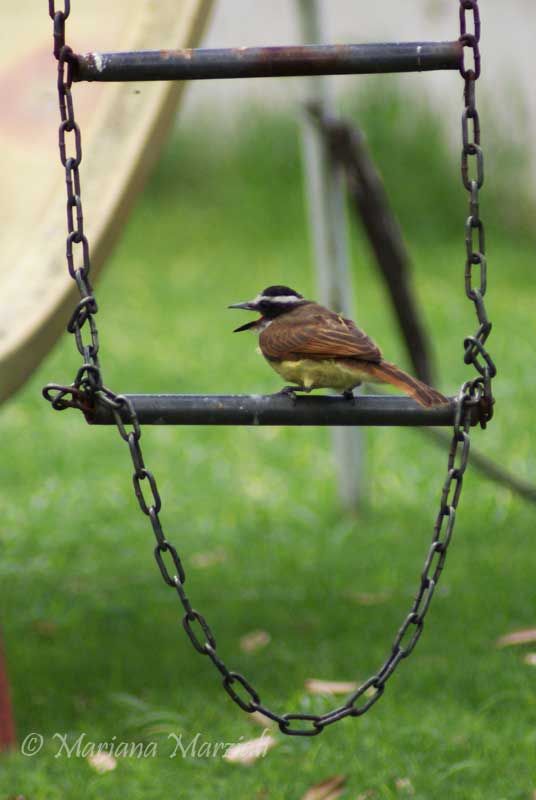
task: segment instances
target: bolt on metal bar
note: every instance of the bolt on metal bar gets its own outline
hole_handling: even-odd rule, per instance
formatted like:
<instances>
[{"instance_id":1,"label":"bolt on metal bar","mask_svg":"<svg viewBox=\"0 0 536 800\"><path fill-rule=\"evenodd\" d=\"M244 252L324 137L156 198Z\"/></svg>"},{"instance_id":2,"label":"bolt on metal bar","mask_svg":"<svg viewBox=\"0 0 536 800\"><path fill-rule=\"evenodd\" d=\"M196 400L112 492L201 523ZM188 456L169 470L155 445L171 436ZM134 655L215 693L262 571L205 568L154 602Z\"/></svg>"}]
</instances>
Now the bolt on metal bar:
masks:
<instances>
[{"instance_id":1,"label":"bolt on metal bar","mask_svg":"<svg viewBox=\"0 0 536 800\"><path fill-rule=\"evenodd\" d=\"M131 394L125 396L131 405L140 425L229 425L350 426L451 426L455 418L455 403L428 409L424 408L409 398L397 396L360 396L351 401L342 397L324 396L308 397L298 396L294 399L279 395L205 395ZM105 425L116 425L113 411L108 405L97 403L96 409L85 416L90 424Z\"/></svg>"},{"instance_id":2,"label":"bolt on metal bar","mask_svg":"<svg viewBox=\"0 0 536 800\"><path fill-rule=\"evenodd\" d=\"M457 41L429 42L261 47L222 49L194 49L116 52L103 53L95 52L74 56L73 80L78 81L129 81L184 80L296 76L330 74L364 74L442 70L458 70L462 62L462 45Z\"/></svg>"}]
</instances>

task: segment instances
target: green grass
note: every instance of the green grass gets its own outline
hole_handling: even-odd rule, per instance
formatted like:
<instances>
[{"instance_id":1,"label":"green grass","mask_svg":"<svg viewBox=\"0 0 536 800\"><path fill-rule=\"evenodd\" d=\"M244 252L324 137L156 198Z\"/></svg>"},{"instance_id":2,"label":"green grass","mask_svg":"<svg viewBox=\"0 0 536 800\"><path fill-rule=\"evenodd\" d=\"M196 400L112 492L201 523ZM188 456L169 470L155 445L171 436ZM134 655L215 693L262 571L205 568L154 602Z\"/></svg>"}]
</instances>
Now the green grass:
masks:
<instances>
[{"instance_id":1,"label":"green grass","mask_svg":"<svg viewBox=\"0 0 536 800\"><path fill-rule=\"evenodd\" d=\"M469 470L448 562L419 646L391 681L384 697L366 717L342 722L315 739L286 739L251 768L233 766L218 758L170 758L169 732L214 743L258 736L262 730L228 700L211 665L193 651L182 629L177 599L163 586L152 558L152 534L133 497L127 449L112 429L87 427L74 412L52 413L39 395L47 381L69 382L77 364L72 337L65 337L22 392L3 409L1 611L20 740L34 730L45 737L43 752L31 759L18 754L0 759L0 796L22 795L28 800L82 798L300 798L307 787L337 773L348 776L346 798L374 789L374 798L405 796L395 782L409 777L417 799L528 800L536 786L536 674L515 649L495 649L495 638L511 629L534 626L534 509ZM340 512L328 431L321 429L153 428L142 433L146 461L159 478L166 532L183 556L193 602L208 617L224 659L254 682L264 702L280 710L325 711L329 702L304 692L305 679L362 680L380 665L411 602L428 545L446 465L446 455L413 430L368 430L367 502L357 518ZM188 130L175 137L156 170L97 289L105 381L117 391L208 392L271 392L279 388L278 378L257 355L253 338L230 335L240 315L225 308L273 282L287 283L309 294L314 293L295 129L288 122L255 120L241 141L215 146ZM440 365L440 387L451 394L470 373L462 361L462 340L476 326L463 290L465 196L434 121L421 111L412 127L399 124L402 108L392 101L387 112L370 102L360 112L373 150L384 171L415 261L415 282ZM501 214L509 195L491 154L483 213L492 223L489 230L489 308L495 327L489 342L499 368L496 417L487 432L474 431L475 444L523 477L536 481L534 430L533 308L536 297L533 244L513 213ZM359 320L392 360L406 361L384 293L360 232L352 243ZM120 758L115 771L98 776L83 758L58 757L56 732L93 741L159 741L157 759ZM239 638L255 628L270 632L270 647L249 656L240 650ZM353 592L388 593L385 603L364 607L351 598ZM196 553L223 553L211 567L196 567ZM397 130L397 149L389 145L388 130Z\"/></svg>"}]
</instances>

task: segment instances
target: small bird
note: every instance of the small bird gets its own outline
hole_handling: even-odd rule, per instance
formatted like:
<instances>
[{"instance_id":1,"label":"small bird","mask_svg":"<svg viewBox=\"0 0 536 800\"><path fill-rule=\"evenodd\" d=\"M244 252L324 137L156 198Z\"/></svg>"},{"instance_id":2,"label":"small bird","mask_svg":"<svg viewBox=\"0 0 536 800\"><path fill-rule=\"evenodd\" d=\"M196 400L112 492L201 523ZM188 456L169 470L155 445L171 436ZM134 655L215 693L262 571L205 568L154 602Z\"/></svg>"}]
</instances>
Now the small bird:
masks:
<instances>
[{"instance_id":1,"label":"small bird","mask_svg":"<svg viewBox=\"0 0 536 800\"><path fill-rule=\"evenodd\" d=\"M329 388L342 392L345 397L353 398L352 389L364 382L388 383L396 387L425 407L431 407L448 403L448 399L436 390L411 376L393 364L383 359L380 349L354 322L304 297L286 285L269 286L252 300L235 304L228 307L260 312L260 317L237 328L234 332L249 330L259 333L260 350L273 369L292 385L284 387L281 393L293 395L295 391L309 392L314 389Z\"/></svg>"}]
</instances>

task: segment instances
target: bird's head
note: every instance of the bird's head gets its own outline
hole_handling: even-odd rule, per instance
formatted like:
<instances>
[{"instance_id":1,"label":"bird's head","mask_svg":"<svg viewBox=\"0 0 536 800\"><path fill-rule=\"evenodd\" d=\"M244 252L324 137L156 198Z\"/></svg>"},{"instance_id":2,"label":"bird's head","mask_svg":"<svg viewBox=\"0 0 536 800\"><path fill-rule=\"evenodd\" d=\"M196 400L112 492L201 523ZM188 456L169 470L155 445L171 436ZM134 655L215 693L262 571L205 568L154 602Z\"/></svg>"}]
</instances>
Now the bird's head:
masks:
<instances>
[{"instance_id":1,"label":"bird's head","mask_svg":"<svg viewBox=\"0 0 536 800\"><path fill-rule=\"evenodd\" d=\"M228 307L260 312L260 317L237 328L234 332L257 329L261 332L274 318L291 311L299 305L307 302L302 295L287 286L276 285L268 287L261 292L252 300L231 305Z\"/></svg>"}]
</instances>

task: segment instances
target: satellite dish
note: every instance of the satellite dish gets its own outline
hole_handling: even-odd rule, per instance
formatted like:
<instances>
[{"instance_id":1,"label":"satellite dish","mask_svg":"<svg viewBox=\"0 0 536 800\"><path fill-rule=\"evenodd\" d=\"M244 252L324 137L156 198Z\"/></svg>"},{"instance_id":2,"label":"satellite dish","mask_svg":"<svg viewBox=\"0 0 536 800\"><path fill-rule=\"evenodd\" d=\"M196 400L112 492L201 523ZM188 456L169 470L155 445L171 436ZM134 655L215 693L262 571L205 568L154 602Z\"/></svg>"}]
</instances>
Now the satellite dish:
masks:
<instances>
[{"instance_id":1,"label":"satellite dish","mask_svg":"<svg viewBox=\"0 0 536 800\"><path fill-rule=\"evenodd\" d=\"M56 87L56 62L52 55L52 23L44 6L38 11L31 0L7 5L2 9L4 26L10 33L3 45L3 57L0 69L0 104L9 111L0 118L0 165L3 187L0 197L1 238L0 243L0 403L19 388L46 355L64 329L78 296L65 262L66 223L64 174L58 155L58 134L59 118ZM127 219L130 210L170 130L184 86L179 82L146 83L78 84L73 86L76 116L82 132L83 157L81 171L85 231L91 245L92 279L100 271ZM117 0L112 4L104 0L77 4L67 21L67 42L75 52L194 47L198 43L211 6L211 0Z\"/></svg>"}]
</instances>

